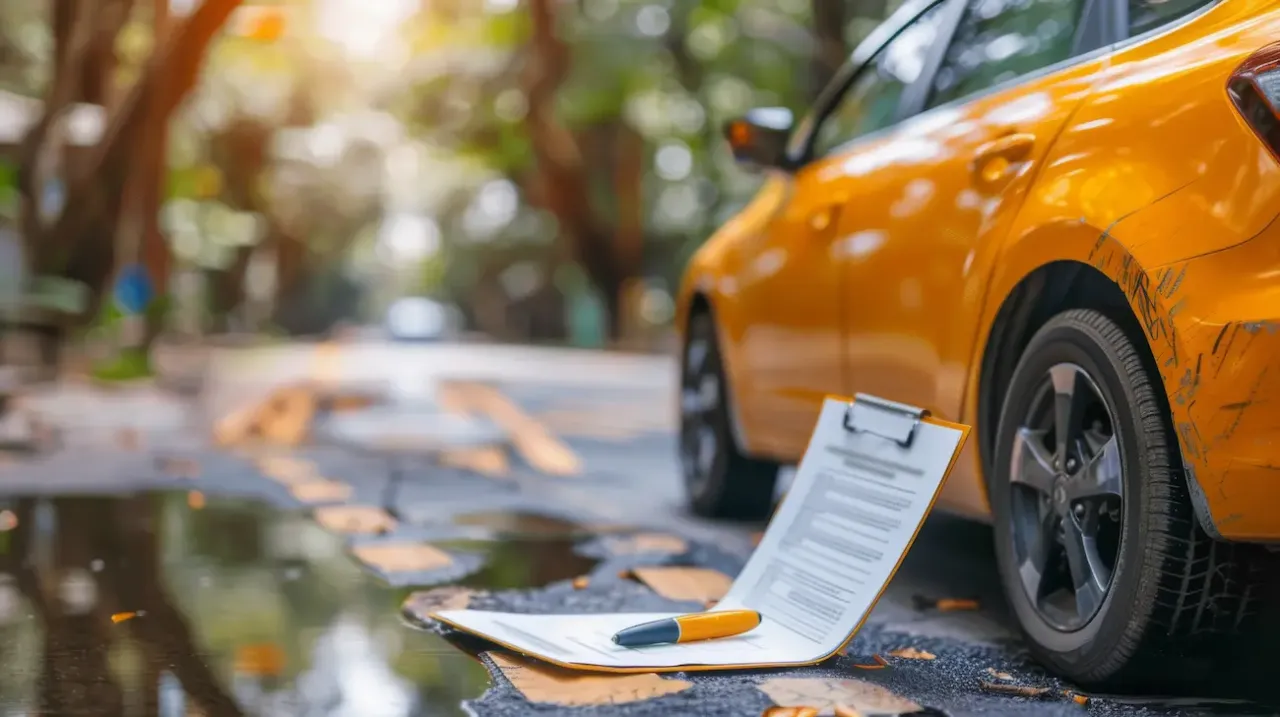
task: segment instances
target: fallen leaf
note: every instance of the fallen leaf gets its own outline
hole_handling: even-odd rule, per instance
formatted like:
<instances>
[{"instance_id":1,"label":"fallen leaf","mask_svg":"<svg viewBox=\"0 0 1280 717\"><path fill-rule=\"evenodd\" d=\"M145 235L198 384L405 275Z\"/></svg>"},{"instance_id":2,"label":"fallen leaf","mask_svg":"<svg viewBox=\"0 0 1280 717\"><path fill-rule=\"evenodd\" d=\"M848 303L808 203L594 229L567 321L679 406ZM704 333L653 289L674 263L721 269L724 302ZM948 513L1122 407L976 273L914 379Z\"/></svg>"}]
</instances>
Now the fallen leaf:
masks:
<instances>
[{"instance_id":1,"label":"fallen leaf","mask_svg":"<svg viewBox=\"0 0 1280 717\"><path fill-rule=\"evenodd\" d=\"M574 671L528 660L507 653L485 652L507 679L530 702L555 704L565 706L589 706L627 703L650 699L680 692L692 686L689 681L663 678L654 673L628 674L593 674Z\"/></svg>"},{"instance_id":2,"label":"fallen leaf","mask_svg":"<svg viewBox=\"0 0 1280 717\"><path fill-rule=\"evenodd\" d=\"M791 707L811 706L822 712L833 710L838 705L865 712L897 714L921 711L921 706L878 685L855 679L803 678L772 678L760 684L758 688L772 699L776 705Z\"/></svg>"},{"instance_id":3,"label":"fallen leaf","mask_svg":"<svg viewBox=\"0 0 1280 717\"><path fill-rule=\"evenodd\" d=\"M816 708L808 706L773 706L765 709L762 717L816 717L821 714L820 710Z\"/></svg>"},{"instance_id":4,"label":"fallen leaf","mask_svg":"<svg viewBox=\"0 0 1280 717\"><path fill-rule=\"evenodd\" d=\"M1068 690L1064 690L1063 693L1065 695L1078 705L1086 705L1089 701L1089 697L1085 695Z\"/></svg>"},{"instance_id":5,"label":"fallen leaf","mask_svg":"<svg viewBox=\"0 0 1280 717\"><path fill-rule=\"evenodd\" d=\"M323 527L333 532L370 535L383 534L395 529L398 522L384 510L373 506L344 505L320 507L314 510L315 519Z\"/></svg>"},{"instance_id":6,"label":"fallen leaf","mask_svg":"<svg viewBox=\"0 0 1280 717\"><path fill-rule=\"evenodd\" d=\"M281 391L263 407L257 418L256 432L268 442L292 446L302 443L308 436L318 405L316 393L308 387L298 387Z\"/></svg>"},{"instance_id":7,"label":"fallen leaf","mask_svg":"<svg viewBox=\"0 0 1280 717\"><path fill-rule=\"evenodd\" d=\"M475 593L470 589L458 586L446 586L433 589L413 592L405 600L402 604L402 612L421 618L439 611L465 609L469 604L472 597Z\"/></svg>"},{"instance_id":8,"label":"fallen leaf","mask_svg":"<svg viewBox=\"0 0 1280 717\"><path fill-rule=\"evenodd\" d=\"M319 479L316 466L312 462L286 456L270 456L260 459L257 463L259 469L266 477L287 485L313 481Z\"/></svg>"},{"instance_id":9,"label":"fallen leaf","mask_svg":"<svg viewBox=\"0 0 1280 717\"><path fill-rule=\"evenodd\" d=\"M1043 697L1050 692L1050 688L998 683L993 683L985 681L980 681L980 687L984 690L997 693L1030 698L1038 698Z\"/></svg>"},{"instance_id":10,"label":"fallen leaf","mask_svg":"<svg viewBox=\"0 0 1280 717\"><path fill-rule=\"evenodd\" d=\"M912 598L914 608L918 611L923 611L934 609L942 612L961 611L972 611L980 609L980 604L976 599L962 598L948 598L934 599L914 594Z\"/></svg>"},{"instance_id":11,"label":"fallen leaf","mask_svg":"<svg viewBox=\"0 0 1280 717\"><path fill-rule=\"evenodd\" d=\"M835 706L833 712L833 717L862 717L861 713L856 708L841 704Z\"/></svg>"},{"instance_id":12,"label":"fallen leaf","mask_svg":"<svg viewBox=\"0 0 1280 717\"><path fill-rule=\"evenodd\" d=\"M275 677L283 672L285 657L284 651L277 645L268 643L246 645L236 648L234 668L237 673L255 676Z\"/></svg>"},{"instance_id":13,"label":"fallen leaf","mask_svg":"<svg viewBox=\"0 0 1280 717\"><path fill-rule=\"evenodd\" d=\"M637 567L630 572L633 576L659 594L673 600L705 602L711 600L719 600L726 594L733 581L730 577L716 570L703 568L675 566L663 566L661 567Z\"/></svg>"},{"instance_id":14,"label":"fallen leaf","mask_svg":"<svg viewBox=\"0 0 1280 717\"><path fill-rule=\"evenodd\" d=\"M311 424L318 406L318 398L313 387L303 385L278 388L257 402L241 406L218 421L214 429L215 439L220 445L227 446L241 444L254 439L285 445L297 445L308 437Z\"/></svg>"},{"instance_id":15,"label":"fallen leaf","mask_svg":"<svg viewBox=\"0 0 1280 717\"><path fill-rule=\"evenodd\" d=\"M188 500L187 501L190 508L194 510L204 509L206 502L204 494L199 491L190 491L187 496Z\"/></svg>"},{"instance_id":16,"label":"fallen leaf","mask_svg":"<svg viewBox=\"0 0 1280 717\"><path fill-rule=\"evenodd\" d=\"M890 652L891 656L908 659L935 660L937 656L929 652L911 647L906 647Z\"/></svg>"},{"instance_id":17,"label":"fallen leaf","mask_svg":"<svg viewBox=\"0 0 1280 717\"><path fill-rule=\"evenodd\" d=\"M876 664L869 665L859 664L852 665L857 668L866 670L883 669L889 666L887 662L880 654L874 654L872 657Z\"/></svg>"},{"instance_id":18,"label":"fallen leaf","mask_svg":"<svg viewBox=\"0 0 1280 717\"><path fill-rule=\"evenodd\" d=\"M997 671L993 668L989 667L986 670L986 674L987 673L998 679L1005 680L1013 680L1013 677L1010 673Z\"/></svg>"},{"instance_id":19,"label":"fallen leaf","mask_svg":"<svg viewBox=\"0 0 1280 717\"><path fill-rule=\"evenodd\" d=\"M145 611L136 611L115 613L111 615L112 622L117 624L131 619L145 615Z\"/></svg>"},{"instance_id":20,"label":"fallen leaf","mask_svg":"<svg viewBox=\"0 0 1280 717\"><path fill-rule=\"evenodd\" d=\"M572 585L575 590L579 590L587 588L591 582L588 576L581 576L573 579Z\"/></svg>"},{"instance_id":21,"label":"fallen leaf","mask_svg":"<svg viewBox=\"0 0 1280 717\"><path fill-rule=\"evenodd\" d=\"M609 551L616 555L629 555L647 553L674 554L682 554L688 550L688 545L685 540L677 536L659 533L643 533L630 536L617 536L608 538Z\"/></svg>"},{"instance_id":22,"label":"fallen leaf","mask_svg":"<svg viewBox=\"0 0 1280 717\"><path fill-rule=\"evenodd\" d=\"M348 484L336 481L326 480L314 481L294 484L290 486L290 491L295 498L304 503L310 504L331 503L340 503L350 498L353 488Z\"/></svg>"},{"instance_id":23,"label":"fallen leaf","mask_svg":"<svg viewBox=\"0 0 1280 717\"><path fill-rule=\"evenodd\" d=\"M429 571L445 567L452 563L451 557L446 553L432 546L422 543L380 543L356 546L352 551L359 560L386 573Z\"/></svg>"}]
</instances>

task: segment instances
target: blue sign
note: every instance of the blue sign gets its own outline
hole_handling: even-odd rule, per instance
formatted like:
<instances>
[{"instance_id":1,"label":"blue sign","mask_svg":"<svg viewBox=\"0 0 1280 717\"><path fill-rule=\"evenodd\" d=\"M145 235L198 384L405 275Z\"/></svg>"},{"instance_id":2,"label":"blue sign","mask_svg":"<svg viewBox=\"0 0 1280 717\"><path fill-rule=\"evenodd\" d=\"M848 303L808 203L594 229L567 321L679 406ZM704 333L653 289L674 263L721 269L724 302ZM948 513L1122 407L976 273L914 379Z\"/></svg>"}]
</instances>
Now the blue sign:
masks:
<instances>
[{"instance_id":1,"label":"blue sign","mask_svg":"<svg viewBox=\"0 0 1280 717\"><path fill-rule=\"evenodd\" d=\"M141 313L151 301L153 296L153 286L145 268L140 264L132 264L123 269L117 279L114 297L117 304L124 312L132 314Z\"/></svg>"}]
</instances>

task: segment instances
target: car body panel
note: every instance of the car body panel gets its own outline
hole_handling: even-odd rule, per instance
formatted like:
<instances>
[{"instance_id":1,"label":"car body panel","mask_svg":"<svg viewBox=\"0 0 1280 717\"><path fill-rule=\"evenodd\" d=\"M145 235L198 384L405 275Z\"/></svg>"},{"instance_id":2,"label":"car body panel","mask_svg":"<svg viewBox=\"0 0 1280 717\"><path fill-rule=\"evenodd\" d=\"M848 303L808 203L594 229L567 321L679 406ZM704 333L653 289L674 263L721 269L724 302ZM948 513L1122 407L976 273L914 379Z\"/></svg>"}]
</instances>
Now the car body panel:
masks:
<instances>
[{"instance_id":1,"label":"car body panel","mask_svg":"<svg viewBox=\"0 0 1280 717\"><path fill-rule=\"evenodd\" d=\"M1259 0L1226 0L1190 17L1057 71L917 116L857 151L912 137L940 144L939 154L913 164L896 159L876 169L874 181L842 189L851 199L836 234L848 283L846 316L848 372L829 392L861 390L929 408L941 417L977 426L983 359L999 311L1023 279L1050 263L1067 261L1090 265L1121 287L1142 327L1163 382L1198 511L1209 532L1228 539L1280 542L1280 369L1273 370L1280 331L1280 165L1234 110L1225 92L1226 76L1250 54L1280 38L1280 9ZM750 256L725 261L769 214L759 210L767 191L696 254L679 297L682 317L695 293L704 293L726 335L733 363L750 363L733 339L748 334L754 317L718 287L739 277ZM939 158L947 152L972 154L976 146L1010 127L995 121L980 129L964 126L1008 107L1043 108L1046 114L1014 123L1013 130L1036 135L1035 153L1003 192L965 199L963 162ZM988 514L978 438L967 445L939 503L944 509L980 518ZM805 448L769 414L743 414L739 439L744 449L787 461L796 459ZM750 371L730 374L735 398L753 390ZM856 311L869 295L887 299L873 311ZM927 192L906 188L922 179L934 183ZM867 187L876 198L857 209ZM894 201L919 204L894 213ZM1043 155L1038 138L1054 136ZM767 181L788 188L788 178Z\"/></svg>"}]
</instances>

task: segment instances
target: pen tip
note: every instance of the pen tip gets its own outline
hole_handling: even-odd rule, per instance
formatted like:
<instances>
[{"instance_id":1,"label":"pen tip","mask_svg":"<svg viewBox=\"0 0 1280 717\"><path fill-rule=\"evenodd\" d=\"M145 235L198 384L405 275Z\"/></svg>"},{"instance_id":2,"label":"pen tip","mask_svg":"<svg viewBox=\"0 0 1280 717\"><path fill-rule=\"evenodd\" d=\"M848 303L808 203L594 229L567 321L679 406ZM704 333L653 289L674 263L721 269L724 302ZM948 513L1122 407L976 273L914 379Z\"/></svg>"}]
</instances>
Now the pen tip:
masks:
<instances>
[{"instance_id":1,"label":"pen tip","mask_svg":"<svg viewBox=\"0 0 1280 717\"><path fill-rule=\"evenodd\" d=\"M615 634L615 635L611 637L613 643L618 644L620 643L618 635Z\"/></svg>"}]
</instances>

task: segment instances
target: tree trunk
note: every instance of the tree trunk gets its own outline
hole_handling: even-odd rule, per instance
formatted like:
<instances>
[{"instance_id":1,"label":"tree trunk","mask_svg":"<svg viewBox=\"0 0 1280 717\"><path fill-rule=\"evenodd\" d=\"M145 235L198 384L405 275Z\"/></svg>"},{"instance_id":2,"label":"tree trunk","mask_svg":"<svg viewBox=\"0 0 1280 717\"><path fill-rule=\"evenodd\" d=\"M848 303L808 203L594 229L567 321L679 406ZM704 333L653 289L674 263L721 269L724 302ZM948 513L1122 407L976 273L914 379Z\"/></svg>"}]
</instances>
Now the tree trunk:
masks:
<instances>
[{"instance_id":1,"label":"tree trunk","mask_svg":"<svg viewBox=\"0 0 1280 717\"><path fill-rule=\"evenodd\" d=\"M68 37L43 114L24 139L19 180L24 212L24 239L32 275L62 276L85 284L91 293L91 308L96 308L115 266L114 230L119 219L126 183L142 137L146 137L147 117L169 117L195 83L207 46L241 0L206 0L158 45L140 78L109 115L100 142L89 151L83 164L69 169L64 209L50 227L40 226L36 212L40 206L36 175L36 160L47 147L53 122L81 91L80 73L95 32L104 33L104 13L124 3L81 0L58 0L54 11L73 12ZM112 46L119 30L118 24L110 35ZM87 311L77 319L92 318L95 314Z\"/></svg>"},{"instance_id":2,"label":"tree trunk","mask_svg":"<svg viewBox=\"0 0 1280 717\"><path fill-rule=\"evenodd\" d=\"M528 103L526 119L538 175L535 181L543 206L555 216L559 223L562 242L567 243L567 255L579 263L588 277L604 296L609 309L611 338L616 340L623 326L621 318L615 314L621 308L618 291L627 278L625 265L618 260L615 228L601 218L588 199L591 195L588 172L577 140L557 115L555 105L559 88L569 73L571 59L568 45L556 34L556 0L529 0L528 6L532 24L531 51L523 80Z\"/></svg>"},{"instance_id":3,"label":"tree trunk","mask_svg":"<svg viewBox=\"0 0 1280 717\"><path fill-rule=\"evenodd\" d=\"M811 0L813 31L816 43L810 71L810 100L815 99L831 80L847 58L848 50L845 40L844 33L848 18L845 6L848 0Z\"/></svg>"}]
</instances>

